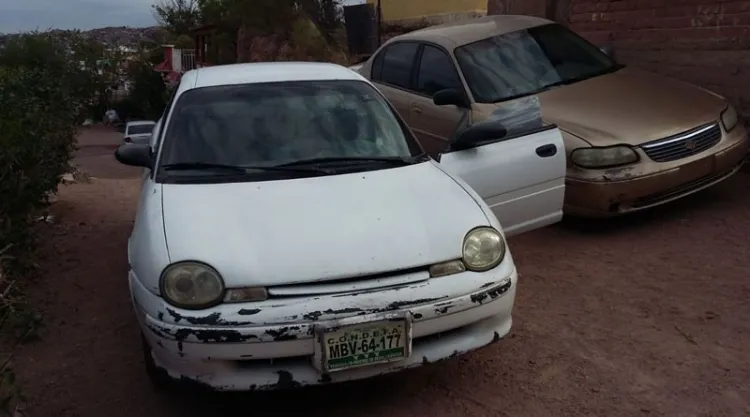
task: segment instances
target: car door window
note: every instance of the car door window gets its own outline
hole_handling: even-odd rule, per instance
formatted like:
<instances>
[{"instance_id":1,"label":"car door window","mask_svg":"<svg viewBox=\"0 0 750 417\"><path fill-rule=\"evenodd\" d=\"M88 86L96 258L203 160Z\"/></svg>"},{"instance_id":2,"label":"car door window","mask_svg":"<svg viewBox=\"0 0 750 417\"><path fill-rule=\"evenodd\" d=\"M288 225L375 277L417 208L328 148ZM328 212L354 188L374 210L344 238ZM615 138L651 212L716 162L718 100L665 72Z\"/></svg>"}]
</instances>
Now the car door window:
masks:
<instances>
[{"instance_id":1,"label":"car door window","mask_svg":"<svg viewBox=\"0 0 750 417\"><path fill-rule=\"evenodd\" d=\"M371 80L382 80L382 72L384 57L385 53L382 53L375 57L373 62L372 69Z\"/></svg>"},{"instance_id":2,"label":"car door window","mask_svg":"<svg viewBox=\"0 0 750 417\"><path fill-rule=\"evenodd\" d=\"M159 123L162 121L166 121L169 113L176 97L177 93L179 89L179 85L175 86L165 107L161 117L157 123ZM163 131L162 133L162 129L158 129L158 131L152 139L153 140L152 147L153 150L158 150L161 142Z\"/></svg>"},{"instance_id":3,"label":"car door window","mask_svg":"<svg viewBox=\"0 0 750 417\"><path fill-rule=\"evenodd\" d=\"M449 55L439 48L429 45L425 45L421 59L417 79L417 92L431 97L437 92L446 89L453 89L462 90L462 85L452 60Z\"/></svg>"},{"instance_id":4,"label":"car door window","mask_svg":"<svg viewBox=\"0 0 750 417\"><path fill-rule=\"evenodd\" d=\"M379 81L385 84L405 89L411 88L411 75L418 48L418 43L412 43L400 42L387 47L383 53L382 62L382 68L379 68L379 77L374 80Z\"/></svg>"}]
</instances>

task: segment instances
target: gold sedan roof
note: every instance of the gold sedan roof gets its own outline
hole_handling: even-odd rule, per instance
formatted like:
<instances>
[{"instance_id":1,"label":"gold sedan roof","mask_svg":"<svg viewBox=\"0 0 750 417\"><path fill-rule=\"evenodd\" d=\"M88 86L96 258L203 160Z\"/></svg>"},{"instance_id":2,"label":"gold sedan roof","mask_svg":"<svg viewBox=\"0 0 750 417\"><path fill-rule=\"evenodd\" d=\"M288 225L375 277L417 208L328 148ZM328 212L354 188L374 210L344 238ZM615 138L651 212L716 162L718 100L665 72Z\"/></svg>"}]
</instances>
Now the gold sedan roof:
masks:
<instances>
[{"instance_id":1,"label":"gold sedan roof","mask_svg":"<svg viewBox=\"0 0 750 417\"><path fill-rule=\"evenodd\" d=\"M398 36L389 41L397 41L409 40L428 41L450 49L491 37L547 24L554 23L549 20L531 16L509 15L492 15L476 19L468 19L425 28Z\"/></svg>"}]
</instances>

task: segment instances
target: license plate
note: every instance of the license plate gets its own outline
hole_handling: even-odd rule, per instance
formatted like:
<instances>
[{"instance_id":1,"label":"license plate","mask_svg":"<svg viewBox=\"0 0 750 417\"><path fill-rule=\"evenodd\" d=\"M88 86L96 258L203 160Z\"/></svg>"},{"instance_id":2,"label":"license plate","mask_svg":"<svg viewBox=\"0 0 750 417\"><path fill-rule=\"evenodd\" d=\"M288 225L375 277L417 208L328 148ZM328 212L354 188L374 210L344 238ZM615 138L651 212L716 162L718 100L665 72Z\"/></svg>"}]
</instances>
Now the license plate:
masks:
<instances>
[{"instance_id":1,"label":"license plate","mask_svg":"<svg viewBox=\"0 0 750 417\"><path fill-rule=\"evenodd\" d=\"M363 321L359 318L360 323L337 326L329 328L318 328L318 347L316 351L316 360L320 365L320 370L326 372L336 371L371 365L396 361L408 358L411 352L411 324L409 318L402 315L384 319L369 321Z\"/></svg>"}]
</instances>

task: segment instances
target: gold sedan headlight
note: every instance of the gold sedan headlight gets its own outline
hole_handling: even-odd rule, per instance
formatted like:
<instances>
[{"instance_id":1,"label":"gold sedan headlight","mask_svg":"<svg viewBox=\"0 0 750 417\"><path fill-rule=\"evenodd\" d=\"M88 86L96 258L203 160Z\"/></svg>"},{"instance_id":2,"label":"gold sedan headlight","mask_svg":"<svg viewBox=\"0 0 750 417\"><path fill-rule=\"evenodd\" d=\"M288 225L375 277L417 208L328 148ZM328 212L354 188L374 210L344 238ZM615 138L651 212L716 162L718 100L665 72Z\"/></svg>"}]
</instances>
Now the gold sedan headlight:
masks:
<instances>
[{"instance_id":1,"label":"gold sedan headlight","mask_svg":"<svg viewBox=\"0 0 750 417\"><path fill-rule=\"evenodd\" d=\"M601 169L619 166L637 162L639 159L638 155L632 147L624 145L605 147L579 148L572 151L571 156L572 162L583 168Z\"/></svg>"},{"instance_id":2,"label":"gold sedan headlight","mask_svg":"<svg viewBox=\"0 0 750 417\"><path fill-rule=\"evenodd\" d=\"M466 236L463 243L463 261L467 269L478 272L486 271L495 267L503 260L506 252L506 247L505 242L501 234L493 228L489 227L479 227L470 231Z\"/></svg>"},{"instance_id":3,"label":"gold sedan headlight","mask_svg":"<svg viewBox=\"0 0 750 417\"><path fill-rule=\"evenodd\" d=\"M225 290L224 282L216 270L207 265L197 262L188 261L176 263L166 268L162 274L160 282L161 293L165 300L176 307L186 309L201 309L211 307L222 302Z\"/></svg>"},{"instance_id":4,"label":"gold sedan headlight","mask_svg":"<svg viewBox=\"0 0 750 417\"><path fill-rule=\"evenodd\" d=\"M726 132L733 130L737 126L738 122L738 114L734 106L730 105L721 113L721 120L723 125Z\"/></svg>"}]
</instances>

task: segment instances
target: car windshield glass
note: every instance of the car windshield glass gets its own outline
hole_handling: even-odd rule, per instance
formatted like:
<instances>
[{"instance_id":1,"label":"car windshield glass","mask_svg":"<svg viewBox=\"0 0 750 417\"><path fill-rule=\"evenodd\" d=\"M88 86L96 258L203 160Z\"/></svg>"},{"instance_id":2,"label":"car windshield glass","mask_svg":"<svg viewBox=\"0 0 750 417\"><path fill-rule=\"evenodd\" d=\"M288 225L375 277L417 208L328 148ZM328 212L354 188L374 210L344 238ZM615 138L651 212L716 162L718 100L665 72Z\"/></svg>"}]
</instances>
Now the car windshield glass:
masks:
<instances>
[{"instance_id":1,"label":"car windshield glass","mask_svg":"<svg viewBox=\"0 0 750 417\"><path fill-rule=\"evenodd\" d=\"M217 164L237 166L272 167L304 161L339 160L349 158L372 158L378 168L393 167L393 163L383 164L384 158L409 158L420 154L421 150L384 99L375 89L365 82L341 80L267 83L199 88L182 94L178 99L165 135L164 152L161 165L188 164Z\"/></svg>"},{"instance_id":2,"label":"car windshield glass","mask_svg":"<svg viewBox=\"0 0 750 417\"><path fill-rule=\"evenodd\" d=\"M139 124L137 125L130 125L127 130L127 134L133 135L140 134L150 134L154 128L154 124Z\"/></svg>"},{"instance_id":3,"label":"car windshield glass","mask_svg":"<svg viewBox=\"0 0 750 417\"><path fill-rule=\"evenodd\" d=\"M476 102L483 103L493 103L538 93L555 86L572 83L618 70L620 66L596 47L573 32L558 24L550 24L500 35L459 47L455 51L456 58Z\"/></svg>"}]
</instances>

